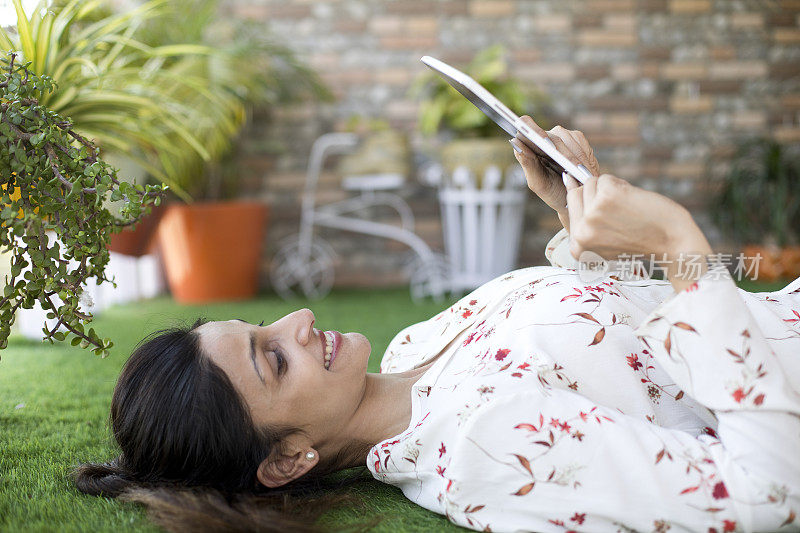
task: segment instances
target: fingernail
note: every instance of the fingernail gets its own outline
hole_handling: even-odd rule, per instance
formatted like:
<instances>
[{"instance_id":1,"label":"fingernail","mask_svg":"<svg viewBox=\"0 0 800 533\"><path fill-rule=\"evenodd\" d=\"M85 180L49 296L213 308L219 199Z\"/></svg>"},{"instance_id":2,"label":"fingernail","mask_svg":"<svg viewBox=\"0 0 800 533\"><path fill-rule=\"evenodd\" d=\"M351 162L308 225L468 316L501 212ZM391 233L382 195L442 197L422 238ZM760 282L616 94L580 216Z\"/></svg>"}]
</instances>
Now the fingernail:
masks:
<instances>
[{"instance_id":1,"label":"fingernail","mask_svg":"<svg viewBox=\"0 0 800 533\"><path fill-rule=\"evenodd\" d=\"M577 167L580 171L584 173L587 178L592 178L594 177L592 173L582 164L577 165Z\"/></svg>"},{"instance_id":2,"label":"fingernail","mask_svg":"<svg viewBox=\"0 0 800 533\"><path fill-rule=\"evenodd\" d=\"M567 172L562 172L562 179L567 190L570 190L581 186L581 183L572 176Z\"/></svg>"},{"instance_id":3,"label":"fingernail","mask_svg":"<svg viewBox=\"0 0 800 533\"><path fill-rule=\"evenodd\" d=\"M519 147L518 147L514 141L514 139L510 139L509 142L512 146L515 152L520 153L522 153L522 149Z\"/></svg>"}]
</instances>

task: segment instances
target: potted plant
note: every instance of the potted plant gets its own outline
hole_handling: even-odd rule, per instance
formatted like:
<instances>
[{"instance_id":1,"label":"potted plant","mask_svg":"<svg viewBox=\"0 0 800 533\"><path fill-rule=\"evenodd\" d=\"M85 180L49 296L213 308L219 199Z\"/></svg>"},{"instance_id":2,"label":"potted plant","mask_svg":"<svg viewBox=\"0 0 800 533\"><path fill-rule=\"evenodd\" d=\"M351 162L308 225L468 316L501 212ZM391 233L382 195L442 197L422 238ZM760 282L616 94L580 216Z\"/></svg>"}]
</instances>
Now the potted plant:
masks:
<instances>
[{"instance_id":1,"label":"potted plant","mask_svg":"<svg viewBox=\"0 0 800 533\"><path fill-rule=\"evenodd\" d=\"M217 24L217 0L199 0L177 4L161 0L150 0L124 13L109 12L100 4L72 0L52 10L36 9L28 19L18 0L13 0L18 14L17 35L0 31L0 46L19 50L36 72L52 75L59 87L47 100L55 109L73 117L76 130L95 141L114 158L138 167L145 183L154 181L167 183L177 199L190 205L169 205L170 219L192 210L201 221L209 218L204 208L211 207L215 217L226 211L200 202L192 205L194 198L215 198L222 189L218 162L228 154L247 119L248 103L275 103L296 95L324 92L316 78L283 47L273 45L263 38L263 27L242 23L233 28ZM208 293L202 287L222 289L212 268L196 264L199 260L230 266L232 257L223 253L229 240L222 238L212 257L202 252L176 257L174 250L197 241L207 243L197 224L171 223L158 232L170 286L178 301L244 297L240 294ZM223 222L216 221L214 229L228 223L227 236L257 225L250 248L261 244L267 206L250 206L261 214L243 221L244 210L230 205ZM248 255L246 272L236 278L251 279L249 293L254 293L257 259ZM186 283L201 287L201 293L193 292ZM194 231L174 237L174 231ZM192 275L186 276L187 260ZM211 279L199 275L211 272ZM146 243L147 236L135 239Z\"/></svg>"},{"instance_id":2,"label":"potted plant","mask_svg":"<svg viewBox=\"0 0 800 533\"><path fill-rule=\"evenodd\" d=\"M740 145L717 200L713 205L713 215L720 228L728 235L743 243L742 253L746 258L762 257L758 266L758 276L769 281L783 277L794 278L800 276L800 202L800 158L797 153L771 139L759 139L745 142ZM755 265L748 265L750 271L755 274Z\"/></svg>"},{"instance_id":3,"label":"potted plant","mask_svg":"<svg viewBox=\"0 0 800 533\"><path fill-rule=\"evenodd\" d=\"M81 306L87 280L108 281L104 273L110 256L106 246L111 234L139 219L151 205L160 203L163 187L154 185L133 185L118 179L115 170L100 159L98 149L75 129L71 121L42 105L40 101L54 90L53 80L47 76L37 76L11 52L10 59L0 59L0 179L2 194L0 248L11 255L10 271L0 302L0 348L4 348L18 309L31 309L37 302L47 313L47 318L57 320L53 326L46 325L43 330L45 340L64 340L70 334L73 344L92 348L96 354L106 356L113 343L109 338L101 340L93 328L85 328L93 317ZM106 201L122 201L119 218L114 216L106 206Z\"/></svg>"},{"instance_id":4,"label":"potted plant","mask_svg":"<svg viewBox=\"0 0 800 533\"><path fill-rule=\"evenodd\" d=\"M470 290L515 267L518 253L524 216L525 186L505 132L469 101L434 73L425 73L416 84L413 90L427 98L421 103L419 121L421 132L427 135L440 133L446 141L441 150L442 177L429 177L430 182L439 186L439 198L445 248L449 262L449 286L452 291ZM503 47L493 46L479 53L464 71L516 112L530 111L530 103L540 107L544 100L536 92L523 89L509 74ZM537 111L537 121L544 122Z\"/></svg>"},{"instance_id":5,"label":"potted plant","mask_svg":"<svg viewBox=\"0 0 800 533\"><path fill-rule=\"evenodd\" d=\"M227 141L242 121L237 99L222 91L210 92L202 74L184 68L183 58L188 62L197 56L208 57L217 52L212 46L159 46L146 43L135 35L145 21L158 19L168 8L163 0L150 1L123 13L113 13L101 2L83 2L79 0L52 3L42 2L27 16L19 0L14 0L18 24L7 31L0 29L0 47L17 51L19 57L29 62L31 71L55 79L53 90L41 96L42 102L54 111L71 117L75 130L101 147L109 163L124 170L138 184L166 181L179 198L190 200L181 177L202 168L202 161L218 158ZM107 284L95 289L95 310L109 303L123 301L153 292L161 284L151 276L158 271L155 256L138 260L148 250L161 210L156 208L151 215L113 235L107 244L111 250L134 258L113 256L109 269L117 274L119 284L112 290ZM120 206L109 203L111 213L118 213ZM26 312L19 325L28 324L27 315L34 312ZM187 128L188 124L205 126Z\"/></svg>"},{"instance_id":6,"label":"potted plant","mask_svg":"<svg viewBox=\"0 0 800 533\"><path fill-rule=\"evenodd\" d=\"M446 172L451 173L459 166L466 166L476 175L481 176L488 166L494 165L504 170L516 163L507 141L508 135L468 100L433 72L427 72L416 81L411 91L423 98L420 108L419 119L420 130L426 137L440 133L446 141L441 151L442 164ZM495 45L478 53L464 71L513 110L519 113L535 112L540 124L547 122L537 113L544 105L544 98L536 91L523 88L518 81L509 75L504 46Z\"/></svg>"},{"instance_id":7,"label":"potted plant","mask_svg":"<svg viewBox=\"0 0 800 533\"><path fill-rule=\"evenodd\" d=\"M315 74L299 62L288 48L271 42L260 23L219 18L219 0L195 0L174 5L163 16L148 21L138 33L145 42L159 46L194 45L215 48L215 55L180 58L184 69L202 73L210 91L235 96L237 130L230 135L217 157L182 175L179 185L198 201L171 204L159 224L158 237L172 294L179 302L196 302L251 298L257 290L262 247L267 229L268 207L263 201L225 198L235 197L238 172L235 161L236 136L254 108L264 109L312 97L326 98L329 94ZM193 17L185 17L187 10L193 13Z\"/></svg>"}]
</instances>

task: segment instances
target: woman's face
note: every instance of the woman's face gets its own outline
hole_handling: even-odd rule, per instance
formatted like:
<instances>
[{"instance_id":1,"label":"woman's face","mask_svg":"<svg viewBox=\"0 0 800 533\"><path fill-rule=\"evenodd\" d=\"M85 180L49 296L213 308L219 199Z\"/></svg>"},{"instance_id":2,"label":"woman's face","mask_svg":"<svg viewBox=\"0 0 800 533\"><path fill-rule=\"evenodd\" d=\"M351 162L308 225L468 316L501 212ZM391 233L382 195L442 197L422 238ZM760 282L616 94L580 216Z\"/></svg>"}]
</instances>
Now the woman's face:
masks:
<instances>
[{"instance_id":1,"label":"woman's face","mask_svg":"<svg viewBox=\"0 0 800 533\"><path fill-rule=\"evenodd\" d=\"M359 333L324 332L313 327L315 318L311 310L303 309L288 315L269 325L259 326L239 320L209 322L196 328L202 351L226 373L249 407L256 427L269 426L298 428L304 431L317 443L336 436L350 421L363 396L370 349L369 341ZM332 336L333 342L329 368L326 368L326 348Z\"/></svg>"}]
</instances>

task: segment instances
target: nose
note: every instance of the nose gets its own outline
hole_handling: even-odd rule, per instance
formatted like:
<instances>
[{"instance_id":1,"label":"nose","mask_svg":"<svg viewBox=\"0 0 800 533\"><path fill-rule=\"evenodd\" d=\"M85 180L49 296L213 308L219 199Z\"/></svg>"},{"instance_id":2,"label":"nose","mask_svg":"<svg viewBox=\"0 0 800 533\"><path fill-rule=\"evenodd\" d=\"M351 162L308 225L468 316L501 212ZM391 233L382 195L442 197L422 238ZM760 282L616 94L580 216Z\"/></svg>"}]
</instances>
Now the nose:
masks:
<instances>
[{"instance_id":1,"label":"nose","mask_svg":"<svg viewBox=\"0 0 800 533\"><path fill-rule=\"evenodd\" d=\"M298 342L304 345L307 344L312 337L313 333L313 325L315 321L315 317L312 311L306 307L295 312L293 318L295 319L298 326Z\"/></svg>"}]
</instances>

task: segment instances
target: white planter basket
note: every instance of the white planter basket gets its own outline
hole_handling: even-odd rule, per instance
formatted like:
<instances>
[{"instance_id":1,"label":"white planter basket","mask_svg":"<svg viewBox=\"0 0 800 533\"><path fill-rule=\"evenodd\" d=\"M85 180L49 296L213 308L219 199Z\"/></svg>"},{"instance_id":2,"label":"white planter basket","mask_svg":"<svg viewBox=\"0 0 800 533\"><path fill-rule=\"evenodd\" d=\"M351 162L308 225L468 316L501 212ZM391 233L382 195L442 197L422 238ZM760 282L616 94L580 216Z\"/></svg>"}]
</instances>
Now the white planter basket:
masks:
<instances>
[{"instance_id":1,"label":"white planter basket","mask_svg":"<svg viewBox=\"0 0 800 533\"><path fill-rule=\"evenodd\" d=\"M453 292L471 290L516 267L524 215L524 205L527 194L524 177L519 167L512 167L504 175L498 167L489 167L480 181L466 167L459 167L453 173L451 179L443 179L439 192L445 248L450 268L450 287Z\"/></svg>"}]
</instances>

